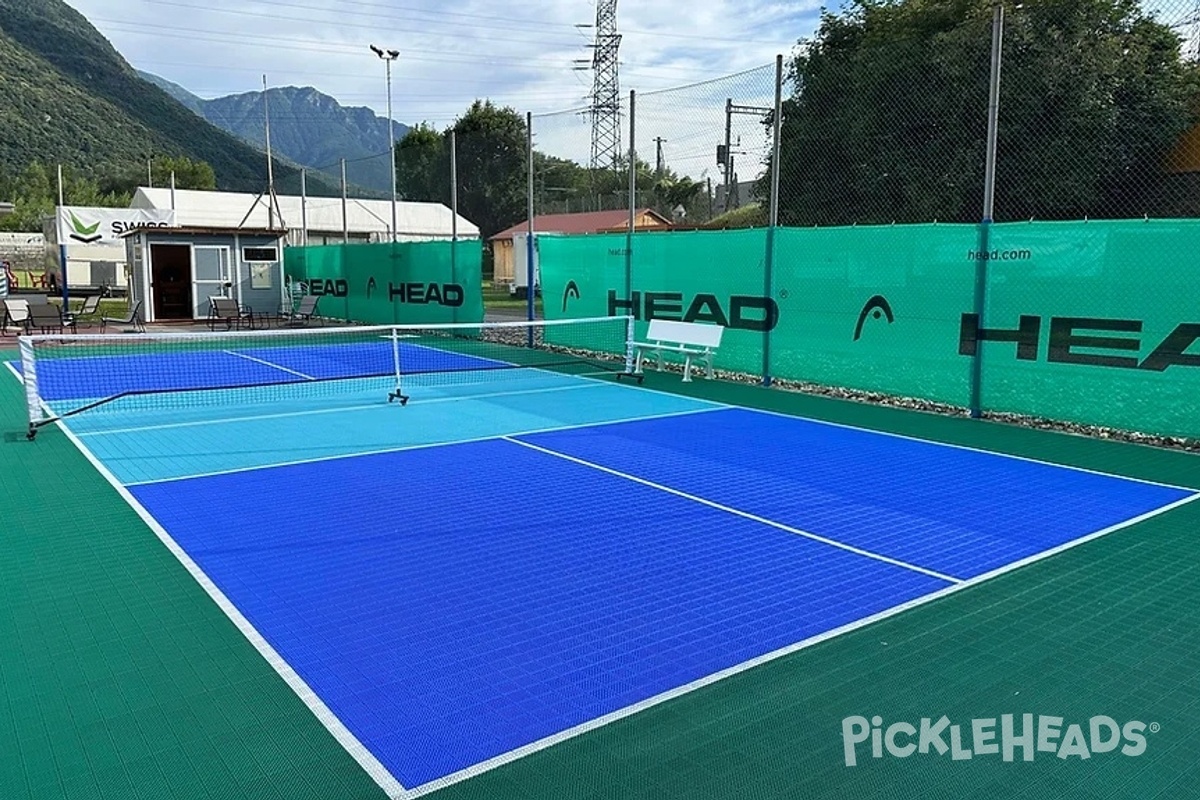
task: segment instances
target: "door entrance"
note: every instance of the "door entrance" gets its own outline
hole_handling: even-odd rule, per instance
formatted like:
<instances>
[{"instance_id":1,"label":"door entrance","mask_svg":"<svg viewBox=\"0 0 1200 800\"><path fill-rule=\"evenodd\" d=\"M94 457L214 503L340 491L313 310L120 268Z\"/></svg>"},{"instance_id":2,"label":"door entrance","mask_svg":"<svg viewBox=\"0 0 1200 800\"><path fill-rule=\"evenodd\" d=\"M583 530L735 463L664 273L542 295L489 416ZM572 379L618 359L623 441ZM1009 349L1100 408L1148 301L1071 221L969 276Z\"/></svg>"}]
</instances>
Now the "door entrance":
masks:
<instances>
[{"instance_id":1,"label":"door entrance","mask_svg":"<svg viewBox=\"0 0 1200 800\"><path fill-rule=\"evenodd\" d=\"M194 292L193 299L195 319L203 319L209 317L210 307L210 297L233 297L230 270L230 248L226 246L196 246L194 250L194 262L193 280Z\"/></svg>"},{"instance_id":2,"label":"door entrance","mask_svg":"<svg viewBox=\"0 0 1200 800\"><path fill-rule=\"evenodd\" d=\"M155 320L193 319L191 269L191 247L187 245L150 244L152 302Z\"/></svg>"}]
</instances>

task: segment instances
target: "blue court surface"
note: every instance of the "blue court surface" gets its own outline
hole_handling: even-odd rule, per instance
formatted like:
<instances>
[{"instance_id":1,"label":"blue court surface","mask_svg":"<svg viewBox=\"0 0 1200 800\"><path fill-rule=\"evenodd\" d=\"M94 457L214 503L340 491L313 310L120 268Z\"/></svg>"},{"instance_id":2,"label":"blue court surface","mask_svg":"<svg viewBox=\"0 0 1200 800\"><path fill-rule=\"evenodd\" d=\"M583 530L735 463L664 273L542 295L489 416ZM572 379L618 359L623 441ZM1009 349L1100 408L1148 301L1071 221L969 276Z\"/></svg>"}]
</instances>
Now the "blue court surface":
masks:
<instances>
[{"instance_id":1,"label":"blue court surface","mask_svg":"<svg viewBox=\"0 0 1200 800\"><path fill-rule=\"evenodd\" d=\"M422 787L740 665L1163 509L1192 496L1188 490L684 398L594 379L521 368L420 387L406 408L381 401L387 382L353 380L321 405L273 387L272 404L229 404L221 417L208 408L79 415L65 423L380 764L405 788Z\"/></svg>"}]
</instances>

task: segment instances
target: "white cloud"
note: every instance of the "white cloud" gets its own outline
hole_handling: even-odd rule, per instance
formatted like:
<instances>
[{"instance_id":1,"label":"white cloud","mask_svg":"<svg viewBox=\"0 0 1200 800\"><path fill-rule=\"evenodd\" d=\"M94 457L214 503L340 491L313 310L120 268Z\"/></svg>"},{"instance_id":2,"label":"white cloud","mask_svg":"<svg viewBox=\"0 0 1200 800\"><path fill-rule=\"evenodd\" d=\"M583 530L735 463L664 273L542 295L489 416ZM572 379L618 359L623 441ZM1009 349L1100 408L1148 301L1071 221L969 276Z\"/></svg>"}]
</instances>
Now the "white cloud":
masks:
<instances>
[{"instance_id":1,"label":"white cloud","mask_svg":"<svg viewBox=\"0 0 1200 800\"><path fill-rule=\"evenodd\" d=\"M595 6L588 0L530 0L503 6L479 0L125 0L67 0L109 38L132 65L176 82L204 98L260 89L264 72L272 85L312 86L348 105L365 105L382 114L387 110L384 65L367 49L370 42L402 51L393 69L393 116L407 124L426 120L442 128L478 96L533 113L582 106L591 88L591 73L572 69L573 61L588 58L591 29L575 26L594 22ZM662 0L618 6L622 95L635 88L641 93L697 82L772 63L776 53L787 53L817 26L818 4L777 0ZM738 103L771 105L771 75L771 70L697 89L648 97L640 104L638 148L653 159L653 136L665 137L664 150L673 167L697 176L714 157L698 155L723 137L724 99L730 93ZM590 131L586 119L559 126L569 135L563 155L586 158ZM741 116L734 122L746 143L760 127Z\"/></svg>"}]
</instances>

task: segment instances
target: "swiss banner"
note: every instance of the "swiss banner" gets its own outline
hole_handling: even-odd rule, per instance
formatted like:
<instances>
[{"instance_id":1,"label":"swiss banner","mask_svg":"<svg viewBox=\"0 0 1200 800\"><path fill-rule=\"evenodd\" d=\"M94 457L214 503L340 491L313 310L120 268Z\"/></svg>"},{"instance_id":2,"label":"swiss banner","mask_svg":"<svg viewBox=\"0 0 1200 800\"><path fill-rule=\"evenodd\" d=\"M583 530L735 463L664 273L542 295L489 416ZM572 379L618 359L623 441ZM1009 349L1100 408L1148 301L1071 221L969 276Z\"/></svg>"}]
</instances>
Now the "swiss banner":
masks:
<instances>
[{"instance_id":1,"label":"swiss banner","mask_svg":"<svg viewBox=\"0 0 1200 800\"><path fill-rule=\"evenodd\" d=\"M59 206L57 210L57 234L59 243L65 245L73 243L94 244L114 244L122 241L121 236L131 230L150 227L175 227L175 210L158 210Z\"/></svg>"}]
</instances>

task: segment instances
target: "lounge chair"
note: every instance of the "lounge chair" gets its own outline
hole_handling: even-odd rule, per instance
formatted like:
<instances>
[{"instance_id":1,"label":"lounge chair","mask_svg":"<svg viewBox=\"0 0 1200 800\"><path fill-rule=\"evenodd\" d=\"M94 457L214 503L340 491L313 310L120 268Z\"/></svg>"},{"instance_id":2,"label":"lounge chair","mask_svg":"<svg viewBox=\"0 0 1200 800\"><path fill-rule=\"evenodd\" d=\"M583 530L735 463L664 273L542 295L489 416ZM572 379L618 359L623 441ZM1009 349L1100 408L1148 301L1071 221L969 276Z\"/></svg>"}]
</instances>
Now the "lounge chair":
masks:
<instances>
[{"instance_id":1,"label":"lounge chair","mask_svg":"<svg viewBox=\"0 0 1200 800\"><path fill-rule=\"evenodd\" d=\"M101 317L101 332L103 333L107 324L111 323L125 325L133 325L136 332L145 332L146 328L140 314L142 303L140 300L134 304L126 317L121 318Z\"/></svg>"}]
</instances>

